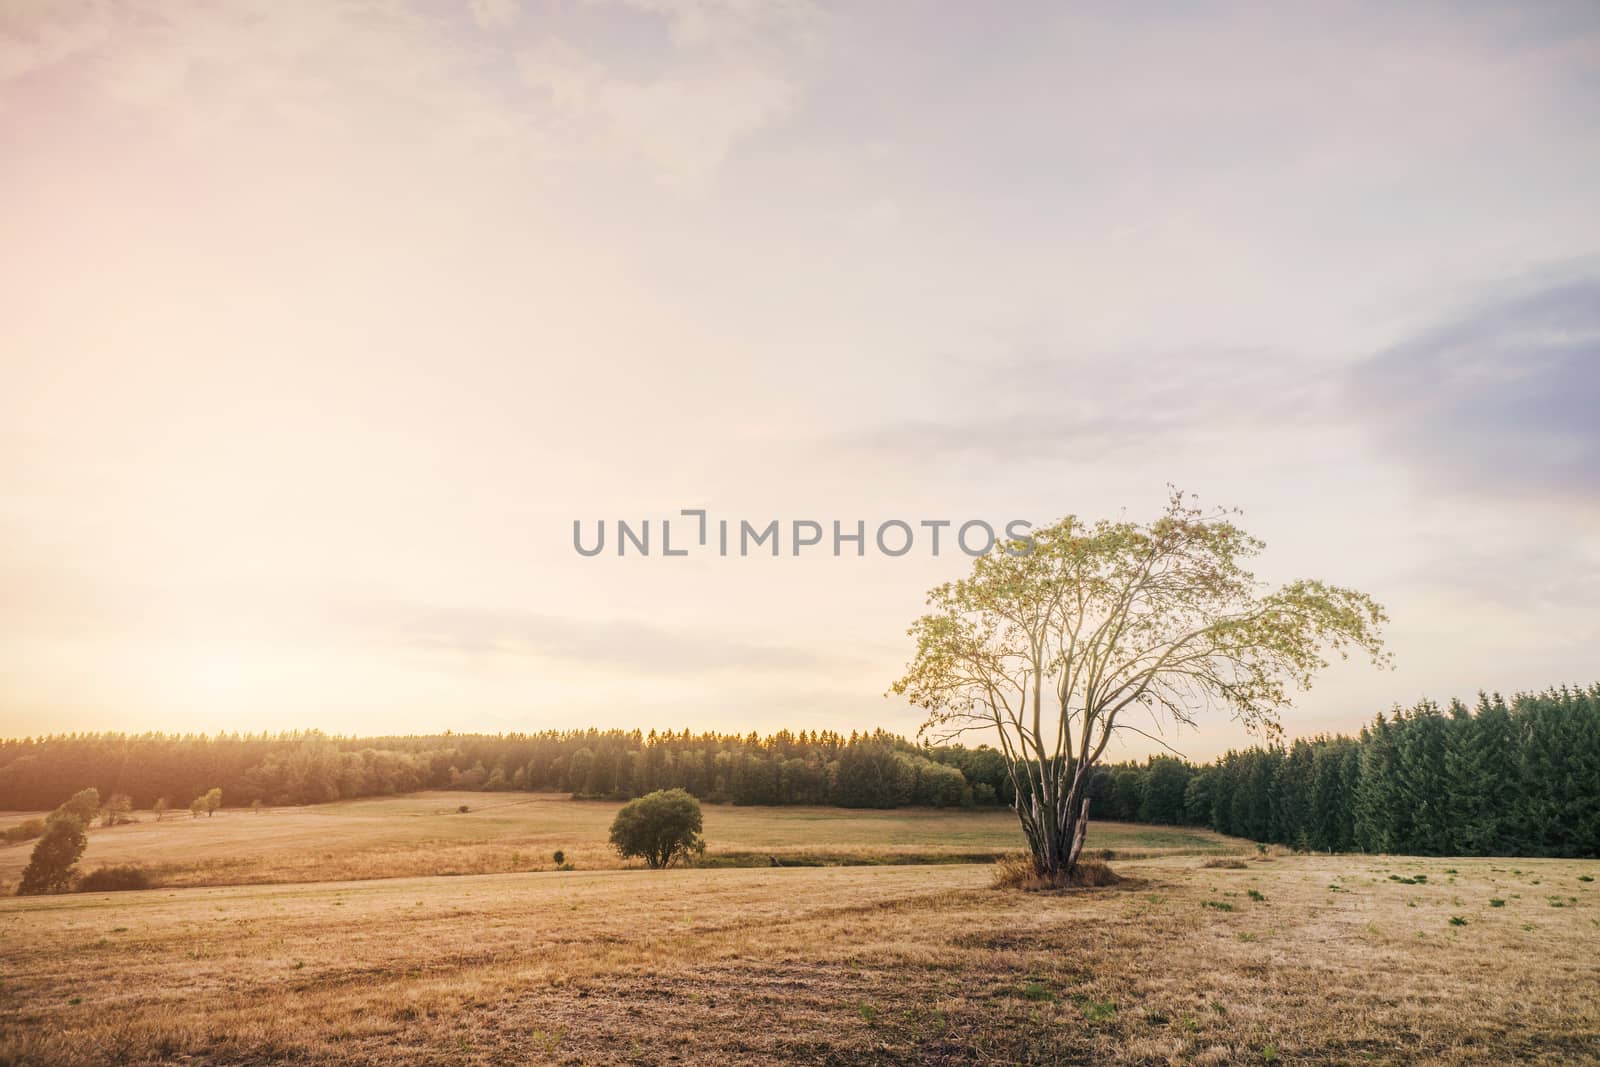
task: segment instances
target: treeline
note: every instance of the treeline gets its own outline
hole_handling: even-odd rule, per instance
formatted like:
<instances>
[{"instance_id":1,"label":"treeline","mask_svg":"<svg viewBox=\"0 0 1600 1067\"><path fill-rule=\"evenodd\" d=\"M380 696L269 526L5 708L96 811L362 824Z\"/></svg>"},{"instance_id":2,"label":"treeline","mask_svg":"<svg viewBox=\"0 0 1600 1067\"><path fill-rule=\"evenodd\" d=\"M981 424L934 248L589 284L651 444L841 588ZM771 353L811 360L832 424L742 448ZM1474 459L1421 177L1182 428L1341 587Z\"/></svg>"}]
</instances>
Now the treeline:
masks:
<instances>
[{"instance_id":1,"label":"treeline","mask_svg":"<svg viewBox=\"0 0 1600 1067\"><path fill-rule=\"evenodd\" d=\"M0 742L0 810L50 810L87 786L147 810L163 799L178 807L219 787L230 806L305 804L430 789L560 791L582 798L624 799L678 787L707 802L758 805L808 804L862 807L1010 805L1014 798L1003 759L989 747L917 746L895 735L784 730L769 736L590 730L523 734L341 738L314 732L252 735L79 734ZM1482 695L1475 708L1427 703L1378 717L1357 736L1303 738L1286 747L1252 748L1198 767L1171 756L1097 768L1091 782L1092 816L1103 819L1208 827L1226 834L1303 849L1418 854L1600 856L1600 685L1504 699Z\"/></svg>"},{"instance_id":2,"label":"treeline","mask_svg":"<svg viewBox=\"0 0 1600 1067\"><path fill-rule=\"evenodd\" d=\"M1297 740L1289 746L1232 751L1211 764L1196 766L1168 756L1102 768L1094 779L1094 811L1102 818L1208 827L1223 833L1302 849L1432 855L1600 856L1600 684L1586 689L1565 688L1512 699L1482 695L1472 710L1457 700L1442 708L1431 702L1378 717L1355 738L1336 736Z\"/></svg>"},{"instance_id":3,"label":"treeline","mask_svg":"<svg viewBox=\"0 0 1600 1067\"><path fill-rule=\"evenodd\" d=\"M681 788L705 801L755 805L804 804L868 807L990 805L1011 802L1011 791L1003 760L989 748L917 746L885 732L844 735L829 731L780 731L769 736L590 730L525 734L340 738L315 732L253 735L79 734L0 742L0 809L41 810L54 808L79 789L93 786L104 796L126 795L142 810L162 799L176 805L219 786L230 805L295 805L433 789L561 791L583 798L627 799L660 789Z\"/></svg>"}]
</instances>

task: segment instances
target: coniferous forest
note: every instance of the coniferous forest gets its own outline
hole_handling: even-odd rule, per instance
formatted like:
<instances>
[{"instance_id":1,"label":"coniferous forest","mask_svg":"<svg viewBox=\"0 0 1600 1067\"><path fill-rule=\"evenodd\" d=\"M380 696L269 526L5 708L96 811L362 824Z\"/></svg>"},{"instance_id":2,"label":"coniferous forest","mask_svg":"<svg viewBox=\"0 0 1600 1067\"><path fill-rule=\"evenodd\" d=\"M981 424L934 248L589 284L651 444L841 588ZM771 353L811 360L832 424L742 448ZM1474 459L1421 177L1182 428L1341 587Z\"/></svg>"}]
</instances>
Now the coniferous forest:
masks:
<instances>
[{"instance_id":1,"label":"coniferous forest","mask_svg":"<svg viewBox=\"0 0 1600 1067\"><path fill-rule=\"evenodd\" d=\"M219 787L227 806L304 804L432 789L563 791L581 798L626 798L674 786L713 803L891 808L912 805L939 807L1009 805L1015 797L1003 759L989 747L921 746L882 731L847 736L828 731L781 731L768 736L589 730L496 735L462 734L353 738L304 733L242 735L76 734L0 741L0 810L49 810L88 785L144 810L165 799L174 808ZM1480 696L1475 706L1427 703L1377 716L1357 737L1323 736L1234 752L1199 766L1170 755L1096 768L1090 797L1095 818L1192 826L1299 849L1423 854L1588 857L1600 855L1600 684L1513 697Z\"/></svg>"}]
</instances>

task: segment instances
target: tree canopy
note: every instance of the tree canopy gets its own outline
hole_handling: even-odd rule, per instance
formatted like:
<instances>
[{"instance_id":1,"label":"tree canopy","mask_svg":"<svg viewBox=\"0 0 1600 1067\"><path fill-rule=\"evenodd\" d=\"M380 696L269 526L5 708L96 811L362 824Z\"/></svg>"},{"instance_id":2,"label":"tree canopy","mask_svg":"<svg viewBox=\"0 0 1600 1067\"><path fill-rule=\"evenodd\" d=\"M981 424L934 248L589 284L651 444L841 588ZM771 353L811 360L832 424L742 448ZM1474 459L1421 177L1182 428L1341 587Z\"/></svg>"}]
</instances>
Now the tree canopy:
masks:
<instances>
[{"instance_id":1,"label":"tree canopy","mask_svg":"<svg viewBox=\"0 0 1600 1067\"><path fill-rule=\"evenodd\" d=\"M1199 711L1221 708L1253 730L1274 737L1281 733L1279 714L1328 662L1327 655L1362 652L1381 665L1383 609L1364 593L1310 579L1267 590L1246 566L1265 546L1233 523L1230 512L1203 511L1175 489L1164 512L1151 522L1063 520L1035 531L1031 545L1008 542L974 561L971 577L937 586L928 595L929 610L908 631L916 642L913 660L892 689L928 711L923 736L944 742L976 730L996 737L1009 766L1018 813L1041 875L1069 870L1078 858L1086 825L1087 775L1118 731L1132 731L1161 743L1166 728L1195 724Z\"/></svg>"},{"instance_id":2,"label":"tree canopy","mask_svg":"<svg viewBox=\"0 0 1600 1067\"><path fill-rule=\"evenodd\" d=\"M682 789L658 790L629 802L617 813L610 830L610 842L624 858L642 857L652 869L661 869L703 853L705 844L701 838L702 816L699 801Z\"/></svg>"},{"instance_id":3,"label":"tree canopy","mask_svg":"<svg viewBox=\"0 0 1600 1067\"><path fill-rule=\"evenodd\" d=\"M64 892L70 888L76 865L87 844L84 823L72 812L59 813L48 820L45 830L34 847L28 864L23 871L17 891L19 895L33 895Z\"/></svg>"}]
</instances>

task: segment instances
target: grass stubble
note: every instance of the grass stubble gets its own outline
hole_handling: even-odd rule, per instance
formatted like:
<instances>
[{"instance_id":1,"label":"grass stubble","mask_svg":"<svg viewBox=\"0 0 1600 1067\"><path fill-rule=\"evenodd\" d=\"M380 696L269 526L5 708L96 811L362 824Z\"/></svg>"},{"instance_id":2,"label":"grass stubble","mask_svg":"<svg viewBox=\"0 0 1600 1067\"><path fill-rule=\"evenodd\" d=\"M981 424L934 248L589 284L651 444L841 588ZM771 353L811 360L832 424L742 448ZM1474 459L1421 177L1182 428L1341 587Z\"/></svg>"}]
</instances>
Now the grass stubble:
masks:
<instances>
[{"instance_id":1,"label":"grass stubble","mask_svg":"<svg viewBox=\"0 0 1600 1067\"><path fill-rule=\"evenodd\" d=\"M993 864L553 872L159 889L145 892L0 899L0 1063L661 1063L1370 1063L1600 1062L1600 921L1593 862L1270 855L1236 868L1204 866L1205 856L1170 854L1115 862L1119 883L1101 888L1034 892L993 887ZM829 822L828 834L848 842L847 823Z\"/></svg>"}]
</instances>

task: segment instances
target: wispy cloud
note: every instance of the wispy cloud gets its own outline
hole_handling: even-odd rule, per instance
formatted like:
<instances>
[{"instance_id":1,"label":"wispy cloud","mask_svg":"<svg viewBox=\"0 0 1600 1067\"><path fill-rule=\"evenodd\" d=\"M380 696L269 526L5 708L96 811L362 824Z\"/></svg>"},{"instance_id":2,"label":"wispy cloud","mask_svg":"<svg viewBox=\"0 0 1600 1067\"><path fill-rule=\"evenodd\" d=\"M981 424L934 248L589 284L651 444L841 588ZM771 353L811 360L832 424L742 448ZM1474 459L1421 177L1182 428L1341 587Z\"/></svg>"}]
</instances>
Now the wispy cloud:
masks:
<instances>
[{"instance_id":1,"label":"wispy cloud","mask_svg":"<svg viewBox=\"0 0 1600 1067\"><path fill-rule=\"evenodd\" d=\"M935 418L908 419L839 435L836 446L879 457L927 463L1136 458L1222 438L1234 438L1291 423L1300 426L1332 417L1339 379L1336 372L1302 363L1279 352L1243 349L1234 351L1121 353L1098 358L1023 355L978 366L952 362L937 370L934 385L948 414Z\"/></svg>"},{"instance_id":2,"label":"wispy cloud","mask_svg":"<svg viewBox=\"0 0 1600 1067\"><path fill-rule=\"evenodd\" d=\"M825 646L765 643L707 629L696 630L626 618L583 618L514 610L409 604L380 603L347 607L373 640L417 651L453 653L469 656L507 656L603 668L634 676L677 676L726 671L811 674L861 665L865 660L856 652L831 652Z\"/></svg>"},{"instance_id":3,"label":"wispy cloud","mask_svg":"<svg viewBox=\"0 0 1600 1067\"><path fill-rule=\"evenodd\" d=\"M1351 410L1374 431L1386 458L1406 464L1438 488L1496 495L1542 494L1596 501L1600 492L1600 280L1582 279L1548 284L1474 306L1369 360L1351 374Z\"/></svg>"}]
</instances>

